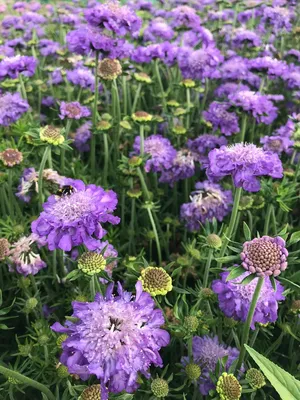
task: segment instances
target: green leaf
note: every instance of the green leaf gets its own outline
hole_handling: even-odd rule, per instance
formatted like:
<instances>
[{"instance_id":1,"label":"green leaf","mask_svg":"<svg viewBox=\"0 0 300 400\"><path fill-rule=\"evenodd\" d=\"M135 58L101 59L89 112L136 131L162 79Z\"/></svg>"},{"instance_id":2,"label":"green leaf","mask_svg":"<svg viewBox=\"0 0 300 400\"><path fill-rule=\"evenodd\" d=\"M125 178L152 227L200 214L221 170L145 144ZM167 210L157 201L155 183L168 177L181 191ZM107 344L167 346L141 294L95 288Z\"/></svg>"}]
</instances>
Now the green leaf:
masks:
<instances>
[{"instance_id":1,"label":"green leaf","mask_svg":"<svg viewBox=\"0 0 300 400\"><path fill-rule=\"evenodd\" d=\"M173 286L173 291L177 292L175 293L186 294L190 294L188 291L180 288L176 287Z\"/></svg>"},{"instance_id":2,"label":"green leaf","mask_svg":"<svg viewBox=\"0 0 300 400\"><path fill-rule=\"evenodd\" d=\"M216 258L214 259L219 263L223 263L221 264L229 263L235 261L240 257L236 255L231 255L233 256L228 256Z\"/></svg>"},{"instance_id":3,"label":"green leaf","mask_svg":"<svg viewBox=\"0 0 300 400\"><path fill-rule=\"evenodd\" d=\"M280 278L280 281L282 281L286 283L288 287L292 288L293 289L298 292L300 292L300 286L297 284L285 278Z\"/></svg>"},{"instance_id":4,"label":"green leaf","mask_svg":"<svg viewBox=\"0 0 300 400\"><path fill-rule=\"evenodd\" d=\"M247 276L239 283L237 283L244 286L249 284L253 280L257 277L256 274L251 274Z\"/></svg>"},{"instance_id":5,"label":"green leaf","mask_svg":"<svg viewBox=\"0 0 300 400\"><path fill-rule=\"evenodd\" d=\"M296 231L298 232L294 232L291 236L288 242L288 245L291 245L296 243L300 241L300 231Z\"/></svg>"},{"instance_id":6,"label":"green leaf","mask_svg":"<svg viewBox=\"0 0 300 400\"><path fill-rule=\"evenodd\" d=\"M300 386L300 381L296 380L294 377L277 365L272 362L262 355L250 347L246 345L245 346L249 354L260 368L266 377L280 396L282 400L299 400Z\"/></svg>"},{"instance_id":7,"label":"green leaf","mask_svg":"<svg viewBox=\"0 0 300 400\"><path fill-rule=\"evenodd\" d=\"M240 276L244 273L245 273L245 269L243 267L239 266L240 267L237 267L231 270L230 274L227 276L226 281L229 281L234 279Z\"/></svg>"},{"instance_id":8,"label":"green leaf","mask_svg":"<svg viewBox=\"0 0 300 400\"><path fill-rule=\"evenodd\" d=\"M243 222L243 227L244 235L246 240L249 241L251 240L251 233L250 229L246 223L247 222Z\"/></svg>"},{"instance_id":9,"label":"green leaf","mask_svg":"<svg viewBox=\"0 0 300 400\"><path fill-rule=\"evenodd\" d=\"M272 287L275 293L276 293L277 289L276 281L273 275L270 276L270 282L271 280Z\"/></svg>"}]
</instances>

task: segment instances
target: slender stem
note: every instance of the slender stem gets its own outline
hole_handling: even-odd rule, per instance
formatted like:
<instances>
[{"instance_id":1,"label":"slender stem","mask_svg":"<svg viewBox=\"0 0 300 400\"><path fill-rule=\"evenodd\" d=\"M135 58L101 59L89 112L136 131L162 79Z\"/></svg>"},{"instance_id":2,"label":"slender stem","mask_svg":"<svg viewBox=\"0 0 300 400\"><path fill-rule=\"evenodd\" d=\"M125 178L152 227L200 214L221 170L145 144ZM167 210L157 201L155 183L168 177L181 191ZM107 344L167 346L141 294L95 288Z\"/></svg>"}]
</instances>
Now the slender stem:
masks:
<instances>
[{"instance_id":1,"label":"slender stem","mask_svg":"<svg viewBox=\"0 0 300 400\"><path fill-rule=\"evenodd\" d=\"M211 263L213 256L213 249L209 249L209 250L205 267L203 281L203 288L206 288L208 283L209 272L211 264Z\"/></svg>"},{"instance_id":2,"label":"slender stem","mask_svg":"<svg viewBox=\"0 0 300 400\"><path fill-rule=\"evenodd\" d=\"M248 343L250 327L252 322L253 317L256 307L257 302L259 298L261 290L262 287L264 282L264 278L263 277L259 277L257 283L252 299L248 313L246 322L245 322L242 335L240 353L238 361L236 368L238 370L240 369L244 360L246 349L244 345Z\"/></svg>"},{"instance_id":3,"label":"slender stem","mask_svg":"<svg viewBox=\"0 0 300 400\"><path fill-rule=\"evenodd\" d=\"M247 125L247 121L248 117L247 114L244 114L242 120L241 130L240 135L240 141L242 144L245 140L245 137Z\"/></svg>"},{"instance_id":4,"label":"slender stem","mask_svg":"<svg viewBox=\"0 0 300 400\"><path fill-rule=\"evenodd\" d=\"M141 183L145 198L148 201L150 201L151 197L146 184L143 174L139 166L137 169L137 172Z\"/></svg>"},{"instance_id":5,"label":"slender stem","mask_svg":"<svg viewBox=\"0 0 300 400\"><path fill-rule=\"evenodd\" d=\"M140 98L140 94L142 86L142 85L143 84L139 83L135 96L134 101L132 107L131 113L134 113L135 112L138 100Z\"/></svg>"},{"instance_id":6,"label":"slender stem","mask_svg":"<svg viewBox=\"0 0 300 400\"><path fill-rule=\"evenodd\" d=\"M140 155L143 156L144 154L144 125L142 124L140 124Z\"/></svg>"},{"instance_id":7,"label":"slender stem","mask_svg":"<svg viewBox=\"0 0 300 400\"><path fill-rule=\"evenodd\" d=\"M162 99L163 109L165 113L167 109L166 105L166 102L164 90L163 86L159 69L159 61L158 58L155 62L155 70L159 86Z\"/></svg>"},{"instance_id":8,"label":"slender stem","mask_svg":"<svg viewBox=\"0 0 300 400\"><path fill-rule=\"evenodd\" d=\"M7 377L10 377L24 384L35 388L46 395L48 399L49 400L55 400L55 397L48 388L44 385L24 375L19 373L20 372L13 371L9 369L2 366L0 366L0 373Z\"/></svg>"},{"instance_id":9,"label":"slender stem","mask_svg":"<svg viewBox=\"0 0 300 400\"><path fill-rule=\"evenodd\" d=\"M43 190L43 173L45 166L47 160L49 156L49 152L51 152L51 146L47 146L45 149L42 160L40 165L38 179L38 185L39 203L40 209L42 209L42 205L44 201Z\"/></svg>"},{"instance_id":10,"label":"slender stem","mask_svg":"<svg viewBox=\"0 0 300 400\"><path fill-rule=\"evenodd\" d=\"M91 140L90 158L91 170L92 178L94 178L96 173L96 137L95 133L97 122L98 105L99 87L98 89L99 83L98 71L99 55L99 51L96 51L95 58L95 88L94 103L92 112L92 116L93 130Z\"/></svg>"},{"instance_id":11,"label":"slender stem","mask_svg":"<svg viewBox=\"0 0 300 400\"><path fill-rule=\"evenodd\" d=\"M266 235L268 234L269 229L270 219L272 211L273 205L270 203L269 202L267 209L265 220L263 234Z\"/></svg>"},{"instance_id":12,"label":"slender stem","mask_svg":"<svg viewBox=\"0 0 300 400\"><path fill-rule=\"evenodd\" d=\"M186 129L188 129L190 125L190 111L191 105L190 92L190 88L186 88L187 107L187 112L186 125Z\"/></svg>"},{"instance_id":13,"label":"slender stem","mask_svg":"<svg viewBox=\"0 0 300 400\"><path fill-rule=\"evenodd\" d=\"M65 168L65 149L63 148L61 148L61 152L60 165L61 171L60 171L63 175ZM70 132L72 124L72 119L68 119L66 126L65 133L65 138L68 139L68 136Z\"/></svg>"},{"instance_id":14,"label":"slender stem","mask_svg":"<svg viewBox=\"0 0 300 400\"><path fill-rule=\"evenodd\" d=\"M127 86L126 76L123 76L122 79L123 96L123 106L124 114L126 117L128 109L127 111L128 106L127 103L128 103Z\"/></svg>"},{"instance_id":15,"label":"slender stem","mask_svg":"<svg viewBox=\"0 0 300 400\"><path fill-rule=\"evenodd\" d=\"M162 263L162 259L161 252L160 242L157 231L155 222L150 208L147 207L147 209L149 217L155 237L157 249L159 265L163 264Z\"/></svg>"},{"instance_id":16,"label":"slender stem","mask_svg":"<svg viewBox=\"0 0 300 400\"><path fill-rule=\"evenodd\" d=\"M232 236L238 212L238 210L240 199L242 192L242 188L236 188L235 196L234 199L234 203L228 228L226 232L226 236L223 238L223 242L219 257L223 257L225 254L228 245ZM218 266L221 266L221 263L219 263Z\"/></svg>"}]
</instances>

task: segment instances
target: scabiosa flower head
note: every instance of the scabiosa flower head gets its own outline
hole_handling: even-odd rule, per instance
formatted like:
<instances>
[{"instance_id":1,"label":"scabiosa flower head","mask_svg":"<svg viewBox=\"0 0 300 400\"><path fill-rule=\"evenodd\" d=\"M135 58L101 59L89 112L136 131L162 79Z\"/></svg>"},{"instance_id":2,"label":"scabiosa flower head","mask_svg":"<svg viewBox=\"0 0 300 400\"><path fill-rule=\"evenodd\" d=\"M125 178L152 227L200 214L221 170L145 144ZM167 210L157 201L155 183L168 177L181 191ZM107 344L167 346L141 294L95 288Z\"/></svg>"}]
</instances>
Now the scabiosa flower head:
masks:
<instances>
[{"instance_id":1,"label":"scabiosa flower head","mask_svg":"<svg viewBox=\"0 0 300 400\"><path fill-rule=\"evenodd\" d=\"M199 380L199 384L200 392L204 395L208 395L209 391L214 388L214 384L212 382L209 374L215 372L216 367L219 361L224 357L228 357L225 367L226 371L238 357L240 352L235 348L229 347L219 343L217 336L212 338L208 336L200 337L196 335L193 339L193 346L192 346L194 362L200 366L202 372Z\"/></svg>"},{"instance_id":2,"label":"scabiosa flower head","mask_svg":"<svg viewBox=\"0 0 300 400\"><path fill-rule=\"evenodd\" d=\"M207 181L199 182L195 184L196 191L192 192L190 198L192 202L188 203L182 204L180 212L180 217L185 223L187 228L192 231L196 231L200 229L200 223L204 223L207 221L212 221L215 217L218 221L222 221L226 215L230 212L233 199L232 198L232 192L229 190L222 190L221 186Z\"/></svg>"},{"instance_id":3,"label":"scabiosa flower head","mask_svg":"<svg viewBox=\"0 0 300 400\"><path fill-rule=\"evenodd\" d=\"M147 267L141 271L141 275L139 279L142 283L143 290L149 293L153 296L161 295L165 295L172 290L172 279L168 273L162 268L152 267Z\"/></svg>"},{"instance_id":4,"label":"scabiosa flower head","mask_svg":"<svg viewBox=\"0 0 300 400\"><path fill-rule=\"evenodd\" d=\"M95 384L91 386L90 386L85 389L84 390L79 398L79 400L104 400L102 395L102 398L101 395L101 385L99 384Z\"/></svg>"},{"instance_id":5,"label":"scabiosa flower head","mask_svg":"<svg viewBox=\"0 0 300 400\"><path fill-rule=\"evenodd\" d=\"M136 72L135 74L134 72L134 77L137 81L149 84L153 82L152 81L151 77L147 74L143 72Z\"/></svg>"},{"instance_id":6,"label":"scabiosa flower head","mask_svg":"<svg viewBox=\"0 0 300 400\"><path fill-rule=\"evenodd\" d=\"M17 149L9 148L0 153L0 159L3 163L4 165L8 167L12 167L19 164L23 161L23 157L22 152L18 151Z\"/></svg>"},{"instance_id":7,"label":"scabiosa flower head","mask_svg":"<svg viewBox=\"0 0 300 400\"><path fill-rule=\"evenodd\" d=\"M274 7L265 7L263 13L262 20L265 24L270 25L275 33L285 32L289 32L292 28L292 20L296 15L287 7L282 7L276 6Z\"/></svg>"},{"instance_id":8,"label":"scabiosa flower head","mask_svg":"<svg viewBox=\"0 0 300 400\"><path fill-rule=\"evenodd\" d=\"M187 376L189 380L195 380L199 379L199 378L201 374L201 369L199 366L199 365L192 363L186 365L185 370Z\"/></svg>"},{"instance_id":9,"label":"scabiosa flower head","mask_svg":"<svg viewBox=\"0 0 300 400\"><path fill-rule=\"evenodd\" d=\"M174 30L171 27L163 18L156 18L150 22L149 26L143 31L144 41L149 41L156 42L162 40L171 40L175 34Z\"/></svg>"},{"instance_id":10,"label":"scabiosa flower head","mask_svg":"<svg viewBox=\"0 0 300 400\"><path fill-rule=\"evenodd\" d=\"M1 238L0 241L0 261L2 261L8 256L9 252L10 245L7 239L5 238Z\"/></svg>"},{"instance_id":11,"label":"scabiosa flower head","mask_svg":"<svg viewBox=\"0 0 300 400\"><path fill-rule=\"evenodd\" d=\"M132 114L132 119L136 122L144 123L148 122L152 122L151 121L153 117L152 115L144 111L136 111L136 112Z\"/></svg>"},{"instance_id":12,"label":"scabiosa flower head","mask_svg":"<svg viewBox=\"0 0 300 400\"><path fill-rule=\"evenodd\" d=\"M288 252L285 246L285 242L280 236L273 238L266 236L260 238L256 238L251 241L248 241L243 244L243 250L241 254L242 265L248 272L255 273L259 276L277 276L286 269L288 264L287 261Z\"/></svg>"},{"instance_id":13,"label":"scabiosa flower head","mask_svg":"<svg viewBox=\"0 0 300 400\"><path fill-rule=\"evenodd\" d=\"M226 279L230 272L224 272L219 275L221 279L213 281L212 286L213 291L218 295L219 306L225 316L236 319L234 320L245 322L247 318L248 313L254 292L259 278L256 278L246 285L240 285L239 283L251 273L247 271L237 278L226 282ZM255 323L262 323L275 322L277 319L278 301L286 299L283 295L284 287L278 282L276 282L277 289L275 293L269 278L267 276L264 281L251 324L251 329L255 330Z\"/></svg>"},{"instance_id":14,"label":"scabiosa flower head","mask_svg":"<svg viewBox=\"0 0 300 400\"><path fill-rule=\"evenodd\" d=\"M263 149L266 151L272 152L276 153L280 155L283 152L289 154L294 142L287 137L281 136L265 136L260 139L260 143L263 144Z\"/></svg>"},{"instance_id":15,"label":"scabiosa flower head","mask_svg":"<svg viewBox=\"0 0 300 400\"><path fill-rule=\"evenodd\" d=\"M93 91L95 88L95 78L93 74L89 69L85 68L78 68L76 69L67 71L66 77L72 84L77 85L84 89L89 89Z\"/></svg>"},{"instance_id":16,"label":"scabiosa flower head","mask_svg":"<svg viewBox=\"0 0 300 400\"><path fill-rule=\"evenodd\" d=\"M99 77L105 80L113 80L117 78L118 76L122 74L122 68L120 62L116 59L112 59L106 58L99 62L98 68L97 72Z\"/></svg>"},{"instance_id":17,"label":"scabiosa flower head","mask_svg":"<svg viewBox=\"0 0 300 400\"><path fill-rule=\"evenodd\" d=\"M90 250L96 250L100 242L96 239L101 239L106 233L101 224L107 222L114 224L118 224L120 219L112 214L117 205L117 198L116 193L111 190L107 191L96 185L86 185L80 180L71 180L65 179L65 185L71 184L76 190L72 193L68 195L60 197L53 195L49 197L47 201L43 206L44 210L40 215L38 219L32 223L32 231L40 236L48 245L49 250L53 250L59 248L66 251L70 251L74 247L83 244Z\"/></svg>"},{"instance_id":18,"label":"scabiosa flower head","mask_svg":"<svg viewBox=\"0 0 300 400\"><path fill-rule=\"evenodd\" d=\"M262 45L262 41L260 37L254 32L243 28L239 28L234 31L234 36L232 40L232 43L233 47L237 48L241 48L245 46L248 48L249 47L259 47Z\"/></svg>"},{"instance_id":19,"label":"scabiosa flower head","mask_svg":"<svg viewBox=\"0 0 300 400\"><path fill-rule=\"evenodd\" d=\"M237 379L233 374L227 374L225 371L219 378L217 382L216 390L219 395L221 400L239 400L241 396L242 392L242 388Z\"/></svg>"},{"instance_id":20,"label":"scabiosa flower head","mask_svg":"<svg viewBox=\"0 0 300 400\"><path fill-rule=\"evenodd\" d=\"M223 136L218 137L214 135L208 134L204 134L195 139L189 139L187 143L187 147L193 152L194 156L197 155L197 161L201 163L202 168L206 168L209 162L208 157L209 152L214 149L223 146L227 146L227 139Z\"/></svg>"},{"instance_id":21,"label":"scabiosa flower head","mask_svg":"<svg viewBox=\"0 0 300 400\"><path fill-rule=\"evenodd\" d=\"M86 107L81 105L80 103L76 101L77 102L73 102L67 103L65 102L61 102L60 107L60 115L59 115L61 119L69 118L70 119L77 119L77 120L85 117L89 117L91 114L90 110Z\"/></svg>"},{"instance_id":22,"label":"scabiosa flower head","mask_svg":"<svg viewBox=\"0 0 300 400\"><path fill-rule=\"evenodd\" d=\"M262 372L254 368L250 368L246 373L246 379L250 385L253 389L259 389L266 385L265 378Z\"/></svg>"},{"instance_id":23,"label":"scabiosa flower head","mask_svg":"<svg viewBox=\"0 0 300 400\"><path fill-rule=\"evenodd\" d=\"M142 20L129 7L120 5L120 3L116 1L108 1L108 3L100 4L93 8L86 9L85 13L85 17L87 21L90 25L106 29L111 31L115 33L119 36L123 36L127 34L127 33L132 34L136 32L141 28L142 24Z\"/></svg>"},{"instance_id":24,"label":"scabiosa flower head","mask_svg":"<svg viewBox=\"0 0 300 400\"><path fill-rule=\"evenodd\" d=\"M264 56L266 57L259 57L252 59L251 58L248 62L248 66L251 71L256 72L266 72L268 76L268 78L273 79L280 77L283 77L289 70L288 64L284 61L273 58L269 56Z\"/></svg>"},{"instance_id":25,"label":"scabiosa flower head","mask_svg":"<svg viewBox=\"0 0 300 400\"><path fill-rule=\"evenodd\" d=\"M246 90L246 91L250 89L249 86L241 84L242 83L227 82L225 83L224 83L217 88L214 93L217 97L224 98L228 98L229 95L234 92Z\"/></svg>"},{"instance_id":26,"label":"scabiosa flower head","mask_svg":"<svg viewBox=\"0 0 300 400\"><path fill-rule=\"evenodd\" d=\"M171 13L172 19L171 25L175 28L186 28L195 26L199 26L201 22L200 18L197 14L195 9L191 7L185 5L181 5L173 9Z\"/></svg>"},{"instance_id":27,"label":"scabiosa flower head","mask_svg":"<svg viewBox=\"0 0 300 400\"><path fill-rule=\"evenodd\" d=\"M144 146L144 152L150 155L151 157L145 164L145 169L147 173L151 171L156 172L161 172L162 170L171 168L172 162L176 155L176 151L171 144L169 140L160 135L151 135L145 139ZM140 154L140 137L136 136L133 146L134 154Z\"/></svg>"},{"instance_id":28,"label":"scabiosa flower head","mask_svg":"<svg viewBox=\"0 0 300 400\"><path fill-rule=\"evenodd\" d=\"M88 275L93 275L98 273L104 270L106 265L106 261L102 255L95 252L94 252L88 251L90 252L86 252L81 255L78 261L78 268Z\"/></svg>"},{"instance_id":29,"label":"scabiosa flower head","mask_svg":"<svg viewBox=\"0 0 300 400\"><path fill-rule=\"evenodd\" d=\"M39 134L41 141L43 141L56 146L62 144L65 140L63 135L61 133L61 129L54 126L48 126L48 125L40 129L40 133Z\"/></svg>"},{"instance_id":30,"label":"scabiosa flower head","mask_svg":"<svg viewBox=\"0 0 300 400\"><path fill-rule=\"evenodd\" d=\"M60 361L68 367L70 373L78 374L82 379L88 379L90 375L96 375L102 385L106 385L109 392L118 393L122 391L132 392L138 388L137 380L138 374L142 374L150 378L149 368L151 364L162 367L162 360L159 354L159 350L168 344L170 339L168 333L159 327L164 324L163 312L155 307L155 302L148 293L142 291L142 285L140 281L136 285L136 297L123 290L122 286L118 283L118 296L113 296L113 284L109 285L105 296L96 295L94 302L88 303L73 302L73 317L78 318L77 322L67 322L65 328L56 322L52 327L55 332L66 333L70 336L62 345L63 351Z\"/></svg>"},{"instance_id":31,"label":"scabiosa flower head","mask_svg":"<svg viewBox=\"0 0 300 400\"><path fill-rule=\"evenodd\" d=\"M237 107L241 107L242 110L252 115L256 120L259 123L271 124L277 117L277 108L273 105L272 101L267 98L268 97L260 93L251 91L239 91L228 96L231 104Z\"/></svg>"},{"instance_id":32,"label":"scabiosa flower head","mask_svg":"<svg viewBox=\"0 0 300 400\"><path fill-rule=\"evenodd\" d=\"M33 247L38 241L38 235L32 234L27 237L23 237L19 240L11 245L11 248L9 254L9 258L11 265L9 265L9 271L13 272L15 267L17 272L22 275L26 276L30 274L34 275L47 266L45 262L41 259L39 254L38 254L33 251Z\"/></svg>"},{"instance_id":33,"label":"scabiosa flower head","mask_svg":"<svg viewBox=\"0 0 300 400\"><path fill-rule=\"evenodd\" d=\"M91 137L91 132L92 122L88 121L82 125L77 129L73 138L73 144L76 149L80 152L85 152L89 151L90 147L88 143Z\"/></svg>"},{"instance_id":34,"label":"scabiosa flower head","mask_svg":"<svg viewBox=\"0 0 300 400\"><path fill-rule=\"evenodd\" d=\"M156 398L164 398L168 396L169 392L169 386L167 381L161 378L157 378L153 380L151 384L151 390L153 394Z\"/></svg>"},{"instance_id":35,"label":"scabiosa flower head","mask_svg":"<svg viewBox=\"0 0 300 400\"><path fill-rule=\"evenodd\" d=\"M230 104L214 102L210 104L208 111L204 111L203 114L204 119L212 124L214 131L219 129L221 133L227 136L234 134L239 132L239 123L237 115L233 112L229 112Z\"/></svg>"},{"instance_id":36,"label":"scabiosa flower head","mask_svg":"<svg viewBox=\"0 0 300 400\"><path fill-rule=\"evenodd\" d=\"M37 64L37 60L34 57L17 55L13 57L8 57L4 59L0 62L0 79L10 78L14 79L18 78L19 74L21 73L26 76L30 77L34 75Z\"/></svg>"},{"instance_id":37,"label":"scabiosa flower head","mask_svg":"<svg viewBox=\"0 0 300 400\"><path fill-rule=\"evenodd\" d=\"M207 243L209 247L216 249L221 248L222 244L222 240L217 234L211 233L213 234L209 234L206 239L206 243Z\"/></svg>"},{"instance_id":38,"label":"scabiosa flower head","mask_svg":"<svg viewBox=\"0 0 300 400\"><path fill-rule=\"evenodd\" d=\"M241 187L245 190L251 192L256 192L260 190L260 183L258 177L263 176L270 176L274 178L282 178L283 174L283 169L282 164L277 154L265 151L261 148L256 147L254 144L245 144L239 143L232 146L224 146L219 149L212 150L209 154L209 165L207 171L207 176L211 179L216 179L218 180L228 175L232 175L236 187Z\"/></svg>"},{"instance_id":39,"label":"scabiosa flower head","mask_svg":"<svg viewBox=\"0 0 300 400\"><path fill-rule=\"evenodd\" d=\"M18 92L13 94L7 92L7 93L0 95L0 126L9 126L15 122L29 109L29 105L27 101L23 99Z\"/></svg>"},{"instance_id":40,"label":"scabiosa flower head","mask_svg":"<svg viewBox=\"0 0 300 400\"><path fill-rule=\"evenodd\" d=\"M175 182L192 177L195 173L195 157L192 152L188 149L184 149L177 151L175 158L173 159L171 169L163 170L161 176L159 180L160 182L167 183L171 186L173 186Z\"/></svg>"},{"instance_id":41,"label":"scabiosa flower head","mask_svg":"<svg viewBox=\"0 0 300 400\"><path fill-rule=\"evenodd\" d=\"M25 168L22 175L20 179L20 183L18 187L18 191L16 194L16 196L25 202L29 202L31 198L31 196L30 192L32 188L32 187L35 183L37 186L38 174L34 168Z\"/></svg>"}]
</instances>

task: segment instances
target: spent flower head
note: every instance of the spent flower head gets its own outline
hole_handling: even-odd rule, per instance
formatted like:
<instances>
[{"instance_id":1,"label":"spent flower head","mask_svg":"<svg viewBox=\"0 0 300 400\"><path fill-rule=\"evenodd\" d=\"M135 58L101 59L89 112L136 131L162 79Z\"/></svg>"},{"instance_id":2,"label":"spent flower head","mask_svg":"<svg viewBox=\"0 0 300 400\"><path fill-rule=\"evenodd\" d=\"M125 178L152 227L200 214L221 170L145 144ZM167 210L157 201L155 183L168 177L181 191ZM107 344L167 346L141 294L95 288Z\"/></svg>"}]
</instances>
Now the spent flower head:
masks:
<instances>
[{"instance_id":1,"label":"spent flower head","mask_svg":"<svg viewBox=\"0 0 300 400\"><path fill-rule=\"evenodd\" d=\"M0 160L2 161L4 165L8 167L12 167L16 165L19 165L23 160L23 156L22 152L21 152L16 149L11 148L7 148L7 149L0 153Z\"/></svg>"},{"instance_id":2,"label":"spent flower head","mask_svg":"<svg viewBox=\"0 0 300 400\"><path fill-rule=\"evenodd\" d=\"M98 76L104 80L108 80L110 81L115 80L118 76L122 74L122 67L120 63L117 59L113 59L105 58L99 62L98 68L97 72Z\"/></svg>"},{"instance_id":3,"label":"spent flower head","mask_svg":"<svg viewBox=\"0 0 300 400\"><path fill-rule=\"evenodd\" d=\"M172 279L168 273L162 268L154 267L147 267L141 271L141 277L138 279L142 282L143 290L149 293L153 296L161 295L165 295L172 290Z\"/></svg>"},{"instance_id":4,"label":"spent flower head","mask_svg":"<svg viewBox=\"0 0 300 400\"><path fill-rule=\"evenodd\" d=\"M65 140L63 135L61 133L61 129L57 127L49 125L46 126L40 129L40 140L56 146L62 144Z\"/></svg>"}]
</instances>

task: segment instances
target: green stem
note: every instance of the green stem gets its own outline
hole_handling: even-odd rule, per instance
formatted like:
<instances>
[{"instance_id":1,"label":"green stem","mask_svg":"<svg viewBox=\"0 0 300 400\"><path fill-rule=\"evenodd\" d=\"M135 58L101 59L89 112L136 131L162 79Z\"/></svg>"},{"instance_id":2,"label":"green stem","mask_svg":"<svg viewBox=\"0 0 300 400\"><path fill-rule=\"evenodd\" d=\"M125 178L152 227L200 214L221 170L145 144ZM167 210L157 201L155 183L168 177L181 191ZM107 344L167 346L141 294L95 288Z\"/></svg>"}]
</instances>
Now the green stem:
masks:
<instances>
[{"instance_id":1,"label":"green stem","mask_svg":"<svg viewBox=\"0 0 300 400\"><path fill-rule=\"evenodd\" d=\"M250 327L256 307L264 281L264 277L259 277L256 286L252 299L250 307L248 312L247 319L244 325L241 342L241 346L240 353L238 361L236 368L238 370L240 369L244 360L246 349L244 345L248 343Z\"/></svg>"},{"instance_id":2,"label":"green stem","mask_svg":"<svg viewBox=\"0 0 300 400\"><path fill-rule=\"evenodd\" d=\"M147 201L150 201L151 197L146 184L143 174L139 166L137 169L137 172L141 183L142 189L144 193L144 196Z\"/></svg>"},{"instance_id":3,"label":"green stem","mask_svg":"<svg viewBox=\"0 0 300 400\"><path fill-rule=\"evenodd\" d=\"M242 188L236 188L233 207L229 224L228 228L226 232L226 236L223 239L223 243L220 252L219 257L223 257L225 254L228 245L232 236L238 212L238 210L240 199L242 192ZM222 266L222 263L219 263L218 266Z\"/></svg>"},{"instance_id":4,"label":"green stem","mask_svg":"<svg viewBox=\"0 0 300 400\"><path fill-rule=\"evenodd\" d=\"M96 172L96 137L95 132L97 124L98 102L99 90L98 85L99 87L98 67L99 59L99 51L96 51L95 58L95 88L94 103L92 112L92 116L93 130L91 139L90 158L91 170L92 180L95 176Z\"/></svg>"},{"instance_id":5,"label":"green stem","mask_svg":"<svg viewBox=\"0 0 300 400\"><path fill-rule=\"evenodd\" d=\"M150 208L147 207L147 209L149 217L155 237L157 249L159 265L163 264L162 263L162 259L161 252L160 242L157 231L155 222Z\"/></svg>"},{"instance_id":6,"label":"green stem","mask_svg":"<svg viewBox=\"0 0 300 400\"><path fill-rule=\"evenodd\" d=\"M244 114L242 120L241 130L240 135L240 141L242 144L245 140L245 137L247 125L247 121L248 117L246 114Z\"/></svg>"},{"instance_id":7,"label":"green stem","mask_svg":"<svg viewBox=\"0 0 300 400\"><path fill-rule=\"evenodd\" d=\"M108 178L108 172L109 154L108 137L106 133L103 133L104 152L104 160L103 179L103 185L106 186L108 182L107 180Z\"/></svg>"},{"instance_id":8,"label":"green stem","mask_svg":"<svg viewBox=\"0 0 300 400\"><path fill-rule=\"evenodd\" d=\"M140 124L140 155L143 156L144 154L144 125L142 124Z\"/></svg>"},{"instance_id":9,"label":"green stem","mask_svg":"<svg viewBox=\"0 0 300 400\"><path fill-rule=\"evenodd\" d=\"M190 111L191 105L190 92L190 88L186 88L187 107L187 112L186 125L186 129L189 129L190 123Z\"/></svg>"},{"instance_id":10,"label":"green stem","mask_svg":"<svg viewBox=\"0 0 300 400\"><path fill-rule=\"evenodd\" d=\"M142 86L141 82L138 86L135 96L131 112L133 114L135 112L138 100L140 98L140 94Z\"/></svg>"},{"instance_id":11,"label":"green stem","mask_svg":"<svg viewBox=\"0 0 300 400\"><path fill-rule=\"evenodd\" d=\"M43 190L43 173L45 166L47 160L49 156L49 152L51 152L51 146L47 146L45 149L42 160L40 165L38 179L38 185L39 203L40 209L42 209L42 205L44 201Z\"/></svg>"},{"instance_id":12,"label":"green stem","mask_svg":"<svg viewBox=\"0 0 300 400\"><path fill-rule=\"evenodd\" d=\"M60 167L61 171L59 171L63 174L65 170L65 150L66 149L62 148L61 149ZM70 132L72 124L72 119L68 119L66 126L65 133L65 139L68 139L68 136Z\"/></svg>"},{"instance_id":13,"label":"green stem","mask_svg":"<svg viewBox=\"0 0 300 400\"><path fill-rule=\"evenodd\" d=\"M126 76L123 76L122 79L123 95L123 105L124 115L126 116L128 111L127 108L128 108L127 103L128 99L127 90L127 85Z\"/></svg>"},{"instance_id":14,"label":"green stem","mask_svg":"<svg viewBox=\"0 0 300 400\"><path fill-rule=\"evenodd\" d=\"M0 373L7 377L10 377L24 384L35 388L46 395L48 399L49 400L56 400L55 397L48 388L44 385L15 371L13 371L9 369L2 366L0 366Z\"/></svg>"},{"instance_id":15,"label":"green stem","mask_svg":"<svg viewBox=\"0 0 300 400\"><path fill-rule=\"evenodd\" d=\"M203 281L203 288L206 288L208 283L209 272L211 264L211 263L213 256L213 249L209 249L209 251L205 267Z\"/></svg>"},{"instance_id":16,"label":"green stem","mask_svg":"<svg viewBox=\"0 0 300 400\"><path fill-rule=\"evenodd\" d=\"M166 106L166 104L165 95L163 86L159 69L159 62L158 58L155 62L155 70L159 86L162 99L163 109L166 114L167 107Z\"/></svg>"},{"instance_id":17,"label":"green stem","mask_svg":"<svg viewBox=\"0 0 300 400\"><path fill-rule=\"evenodd\" d=\"M268 234L269 229L270 219L272 211L273 205L269 203L268 205L266 214L265 219L263 234L266 235Z\"/></svg>"}]
</instances>

